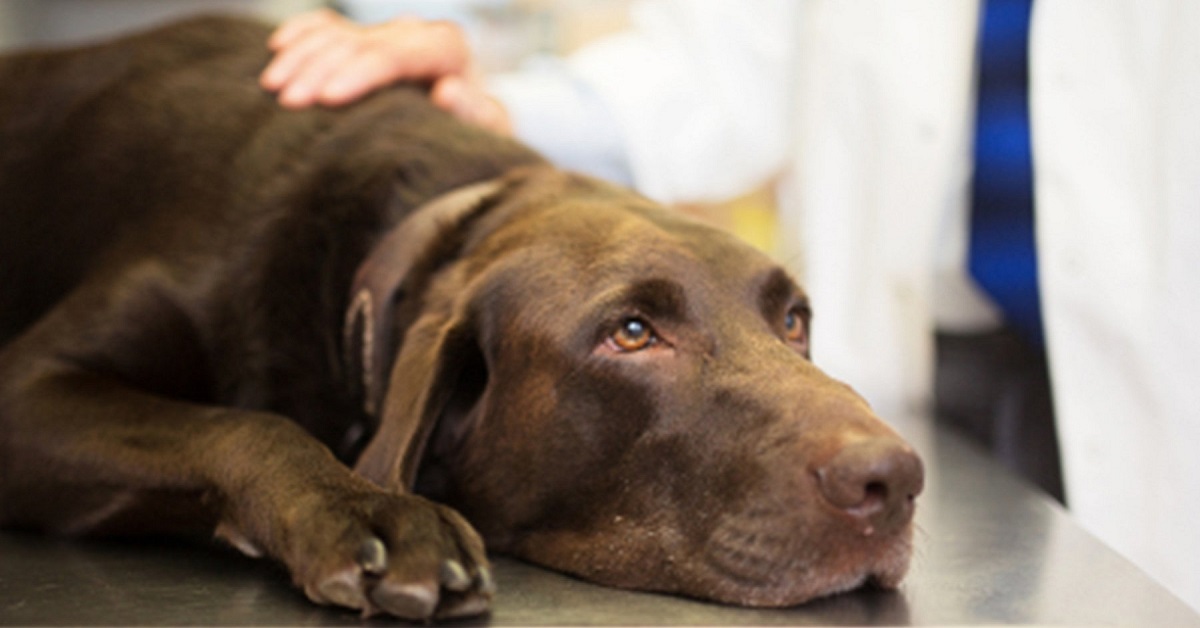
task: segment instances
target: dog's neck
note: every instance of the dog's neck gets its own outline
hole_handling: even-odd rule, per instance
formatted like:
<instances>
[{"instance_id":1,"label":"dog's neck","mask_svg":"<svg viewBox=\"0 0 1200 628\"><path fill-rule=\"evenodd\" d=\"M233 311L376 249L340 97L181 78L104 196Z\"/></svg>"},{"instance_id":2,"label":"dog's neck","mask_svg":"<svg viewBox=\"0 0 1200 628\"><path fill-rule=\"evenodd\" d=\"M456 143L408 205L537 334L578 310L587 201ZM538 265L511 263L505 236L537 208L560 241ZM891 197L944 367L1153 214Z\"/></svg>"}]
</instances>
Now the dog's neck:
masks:
<instances>
[{"instance_id":1,"label":"dog's neck","mask_svg":"<svg viewBox=\"0 0 1200 628\"><path fill-rule=\"evenodd\" d=\"M397 344L394 320L398 305L405 298L412 272L444 230L452 228L487 198L500 191L507 184L502 177L462 186L439 196L417 208L382 237L359 266L355 275L343 328L343 351L349 381L361 393L366 413L375 420L379 416L386 391L388 372Z\"/></svg>"}]
</instances>

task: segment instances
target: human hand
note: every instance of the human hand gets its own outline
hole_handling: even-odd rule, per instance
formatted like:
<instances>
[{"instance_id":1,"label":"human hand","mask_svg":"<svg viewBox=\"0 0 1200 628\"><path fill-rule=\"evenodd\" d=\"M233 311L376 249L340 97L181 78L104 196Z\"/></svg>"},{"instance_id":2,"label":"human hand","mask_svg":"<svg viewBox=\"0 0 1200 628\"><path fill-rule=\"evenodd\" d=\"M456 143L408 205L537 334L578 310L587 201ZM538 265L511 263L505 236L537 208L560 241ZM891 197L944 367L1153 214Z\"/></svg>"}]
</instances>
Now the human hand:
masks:
<instances>
[{"instance_id":1,"label":"human hand","mask_svg":"<svg viewBox=\"0 0 1200 628\"><path fill-rule=\"evenodd\" d=\"M297 109L317 105L334 107L349 104L375 90L402 80L426 81L431 84L430 97L434 104L465 121L500 133L511 134L511 123L505 108L486 92L464 33L453 23L400 18L374 26L359 25L326 8L287 19L271 36L267 45L276 54L260 76L260 84L269 91L277 92L279 101L285 107Z\"/></svg>"}]
</instances>

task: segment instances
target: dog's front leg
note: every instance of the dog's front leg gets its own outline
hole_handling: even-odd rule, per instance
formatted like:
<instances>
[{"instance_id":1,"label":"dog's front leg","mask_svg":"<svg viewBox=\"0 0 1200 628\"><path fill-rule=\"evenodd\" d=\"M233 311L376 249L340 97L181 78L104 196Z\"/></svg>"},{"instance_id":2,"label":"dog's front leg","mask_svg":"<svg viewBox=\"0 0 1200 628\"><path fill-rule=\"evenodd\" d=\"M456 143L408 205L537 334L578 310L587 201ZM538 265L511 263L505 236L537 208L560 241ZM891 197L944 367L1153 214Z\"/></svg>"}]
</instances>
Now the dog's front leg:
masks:
<instances>
[{"instance_id":1,"label":"dog's front leg","mask_svg":"<svg viewBox=\"0 0 1200 628\"><path fill-rule=\"evenodd\" d=\"M205 406L163 398L137 390L116 378L53 358L17 361L9 353L0 365L0 523L75 534L108 533L179 527L166 515L183 505L208 515L198 520L216 525L217 533L245 551L270 555L286 563L295 581L313 601L415 619L476 614L488 608L492 587L481 540L455 512L413 495L386 492L343 466L324 446L286 418L266 413Z\"/></svg>"}]
</instances>

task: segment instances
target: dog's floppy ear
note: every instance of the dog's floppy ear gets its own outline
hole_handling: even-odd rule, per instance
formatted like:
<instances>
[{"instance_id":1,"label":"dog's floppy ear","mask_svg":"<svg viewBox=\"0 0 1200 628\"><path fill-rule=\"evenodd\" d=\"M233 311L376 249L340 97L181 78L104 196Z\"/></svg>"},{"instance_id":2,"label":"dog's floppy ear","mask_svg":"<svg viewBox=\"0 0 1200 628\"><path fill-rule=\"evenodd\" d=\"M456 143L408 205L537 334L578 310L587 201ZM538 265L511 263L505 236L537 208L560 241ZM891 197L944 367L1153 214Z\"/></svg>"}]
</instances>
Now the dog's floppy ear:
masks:
<instances>
[{"instance_id":1,"label":"dog's floppy ear","mask_svg":"<svg viewBox=\"0 0 1200 628\"><path fill-rule=\"evenodd\" d=\"M346 314L343 332L343 349L351 383L358 386L364 402L364 409L369 416L379 418L386 389L385 380L398 339L393 337L398 307L408 296L406 283L411 279L410 274L442 230L451 227L476 208L489 196L497 194L507 183L501 179L494 179L462 187L435 199L417 210L381 239L360 267L354 280L350 306Z\"/></svg>"},{"instance_id":2,"label":"dog's floppy ear","mask_svg":"<svg viewBox=\"0 0 1200 628\"><path fill-rule=\"evenodd\" d=\"M438 259L458 254L440 250L457 239L445 237L448 231L461 231L468 216L484 211L511 181L504 177L460 187L420 207L380 241L356 275L343 333L349 379L357 381L367 414L376 420L377 430L356 464L356 470L379 485L397 489L411 489L428 438L439 420L465 416L486 384L486 370L468 313L460 310L464 286L443 286L437 297L428 293L433 286L423 284ZM442 281L462 282L454 271L445 268Z\"/></svg>"},{"instance_id":3,"label":"dog's floppy ear","mask_svg":"<svg viewBox=\"0 0 1200 628\"><path fill-rule=\"evenodd\" d=\"M357 462L356 471L368 479L384 487L401 490L411 490L429 437L439 421L454 421L463 417L447 417L446 414L466 414L482 394L486 375L474 328L465 314L426 313L410 328L392 369L386 398L383 404L379 429Z\"/></svg>"}]
</instances>

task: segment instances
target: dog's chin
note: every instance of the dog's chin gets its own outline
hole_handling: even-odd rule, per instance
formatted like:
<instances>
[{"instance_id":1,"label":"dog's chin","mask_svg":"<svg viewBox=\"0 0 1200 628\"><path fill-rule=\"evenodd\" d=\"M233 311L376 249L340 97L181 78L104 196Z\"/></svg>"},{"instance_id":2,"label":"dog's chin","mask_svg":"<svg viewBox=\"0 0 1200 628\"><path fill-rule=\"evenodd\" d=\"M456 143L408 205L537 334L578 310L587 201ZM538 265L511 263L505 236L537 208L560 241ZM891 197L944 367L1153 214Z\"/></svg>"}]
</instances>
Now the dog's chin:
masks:
<instances>
[{"instance_id":1,"label":"dog's chin","mask_svg":"<svg viewBox=\"0 0 1200 628\"><path fill-rule=\"evenodd\" d=\"M667 529L628 530L620 536L586 536L575 533L541 535L513 548L508 552L529 561L597 583L618 588L673 594L697 599L747 607L783 608L865 587L895 589L908 572L912 551L912 523L891 536L829 538L786 538L777 546L759 537L722 538L718 534L697 551L688 551L680 536Z\"/></svg>"},{"instance_id":2,"label":"dog's chin","mask_svg":"<svg viewBox=\"0 0 1200 628\"><path fill-rule=\"evenodd\" d=\"M789 607L864 587L891 589L898 587L907 573L912 555L912 524L885 538L864 537L836 539L817 539L806 552L802 546L792 545L781 552L764 551L758 541L741 547L716 541L707 547L703 558L696 566L696 578L677 593L737 605L755 607Z\"/></svg>"},{"instance_id":3,"label":"dog's chin","mask_svg":"<svg viewBox=\"0 0 1200 628\"><path fill-rule=\"evenodd\" d=\"M834 550L824 550L821 555L795 556L789 559L780 557L760 561L743 556L738 563L732 564L706 559L693 586L676 592L725 603L751 607L788 607L866 587L882 589L896 589L907 574L912 554L912 531L910 527L888 539L871 540L860 545L842 546Z\"/></svg>"}]
</instances>

